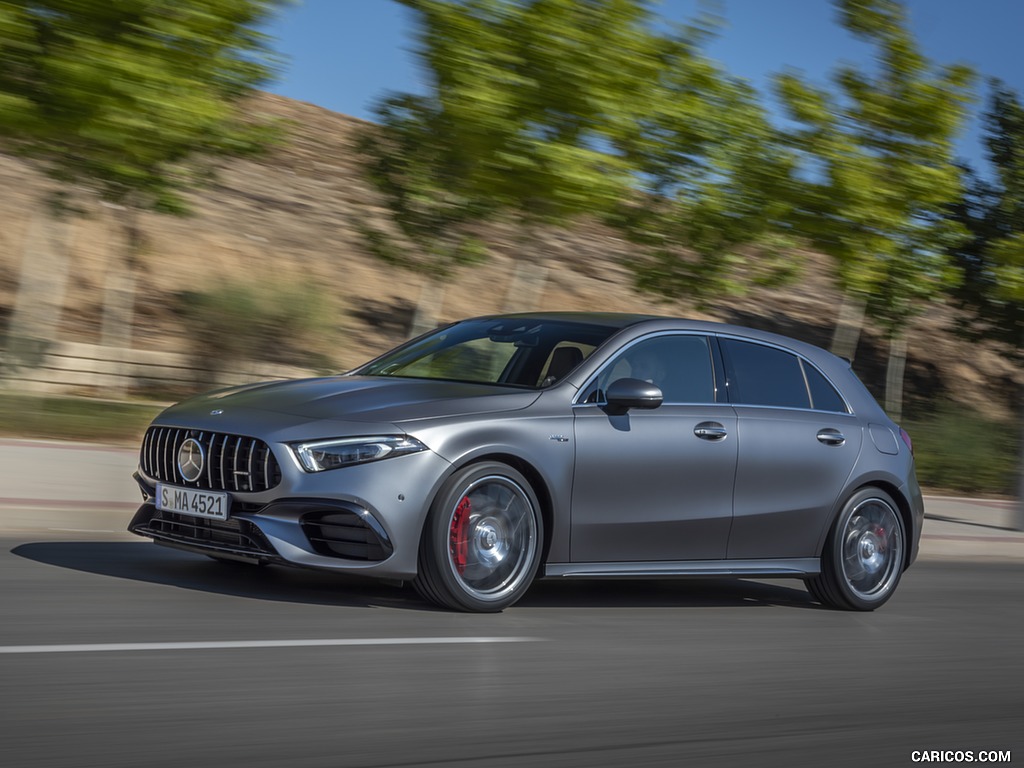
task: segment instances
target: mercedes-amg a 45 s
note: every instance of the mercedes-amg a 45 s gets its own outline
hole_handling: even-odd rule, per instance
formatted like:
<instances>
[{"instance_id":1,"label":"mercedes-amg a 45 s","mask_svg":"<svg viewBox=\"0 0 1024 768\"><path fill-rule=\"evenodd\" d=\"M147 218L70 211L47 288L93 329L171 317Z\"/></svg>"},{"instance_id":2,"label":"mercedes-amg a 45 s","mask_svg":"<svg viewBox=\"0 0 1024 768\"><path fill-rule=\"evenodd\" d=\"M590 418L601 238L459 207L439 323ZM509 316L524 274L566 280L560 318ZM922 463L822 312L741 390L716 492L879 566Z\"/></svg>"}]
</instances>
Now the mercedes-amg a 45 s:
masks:
<instances>
[{"instance_id":1,"label":"mercedes-amg a 45 s","mask_svg":"<svg viewBox=\"0 0 1024 768\"><path fill-rule=\"evenodd\" d=\"M869 611L888 601L917 553L924 510L908 435L889 419L851 370L849 363L819 348L785 337L729 325L637 315L553 313L481 317L439 328L343 375L240 386L195 397L160 413L144 436L136 478L145 498L129 529L163 544L221 559L298 566L411 582L423 597L449 609L499 611L520 599L535 578L712 576L798 578L823 605Z\"/></svg>"}]
</instances>

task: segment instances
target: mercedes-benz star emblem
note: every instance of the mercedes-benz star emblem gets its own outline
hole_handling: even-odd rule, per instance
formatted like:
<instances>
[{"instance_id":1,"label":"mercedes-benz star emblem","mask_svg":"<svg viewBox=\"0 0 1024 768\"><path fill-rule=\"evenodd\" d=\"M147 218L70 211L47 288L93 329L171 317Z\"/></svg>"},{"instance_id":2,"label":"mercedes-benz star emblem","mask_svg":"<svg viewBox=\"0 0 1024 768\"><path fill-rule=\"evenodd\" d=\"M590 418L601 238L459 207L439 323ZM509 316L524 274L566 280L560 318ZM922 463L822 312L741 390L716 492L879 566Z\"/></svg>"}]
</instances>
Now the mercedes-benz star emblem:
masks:
<instances>
[{"instance_id":1,"label":"mercedes-benz star emblem","mask_svg":"<svg viewBox=\"0 0 1024 768\"><path fill-rule=\"evenodd\" d=\"M184 479L189 482L195 482L202 474L205 462L205 452L201 444L193 438L189 438L184 441L179 449L177 459L177 465Z\"/></svg>"}]
</instances>

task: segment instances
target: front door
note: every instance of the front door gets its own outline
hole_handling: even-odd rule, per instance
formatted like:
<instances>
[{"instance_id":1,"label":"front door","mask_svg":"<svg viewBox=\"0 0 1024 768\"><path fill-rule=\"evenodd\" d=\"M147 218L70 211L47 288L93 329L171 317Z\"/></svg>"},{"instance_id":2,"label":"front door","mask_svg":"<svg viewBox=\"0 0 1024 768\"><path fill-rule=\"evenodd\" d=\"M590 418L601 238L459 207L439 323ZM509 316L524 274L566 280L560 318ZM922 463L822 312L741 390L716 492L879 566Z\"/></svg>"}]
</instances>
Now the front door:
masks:
<instances>
[{"instance_id":1,"label":"front door","mask_svg":"<svg viewBox=\"0 0 1024 768\"><path fill-rule=\"evenodd\" d=\"M698 335L664 334L642 339L614 358L582 393L581 402L574 408L576 459L572 499L571 558L573 562L635 561L642 562L726 558L730 529L737 456L736 417L730 405L715 403L715 373L708 338ZM609 382L626 377L646 380L662 388L664 403L654 410L633 409L622 415L611 415L601 404Z\"/></svg>"}]
</instances>

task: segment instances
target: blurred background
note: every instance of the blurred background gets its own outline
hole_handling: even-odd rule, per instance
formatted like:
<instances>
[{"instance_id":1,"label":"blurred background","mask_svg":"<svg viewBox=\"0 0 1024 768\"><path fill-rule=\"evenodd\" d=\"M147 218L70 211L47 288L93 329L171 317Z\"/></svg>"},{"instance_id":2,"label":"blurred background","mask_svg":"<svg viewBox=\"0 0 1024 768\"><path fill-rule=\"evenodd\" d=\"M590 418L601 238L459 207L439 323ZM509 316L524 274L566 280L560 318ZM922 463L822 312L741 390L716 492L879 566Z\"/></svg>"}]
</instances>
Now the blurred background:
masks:
<instances>
[{"instance_id":1,"label":"blurred background","mask_svg":"<svg viewBox=\"0 0 1024 768\"><path fill-rule=\"evenodd\" d=\"M163 404L211 386L265 378L343 371L440 322L497 311L598 309L701 317L773 330L818 344L849 358L869 389L914 436L921 482L930 489L1006 496L1018 491L1024 313L1024 76L1011 35L1024 24L1024 8L1012 0L973 3L880 0L671 2L536 0L356 2L56 0L0 3L0 431L9 436L133 443Z\"/></svg>"}]
</instances>

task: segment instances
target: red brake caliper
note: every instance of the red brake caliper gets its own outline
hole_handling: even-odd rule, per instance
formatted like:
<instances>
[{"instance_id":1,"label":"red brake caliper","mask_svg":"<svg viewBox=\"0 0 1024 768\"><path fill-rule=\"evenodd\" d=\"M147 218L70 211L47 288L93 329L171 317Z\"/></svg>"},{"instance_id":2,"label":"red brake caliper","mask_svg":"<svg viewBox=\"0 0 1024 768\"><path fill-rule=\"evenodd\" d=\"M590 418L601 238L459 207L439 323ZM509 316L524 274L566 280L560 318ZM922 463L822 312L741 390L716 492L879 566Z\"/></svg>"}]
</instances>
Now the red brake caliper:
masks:
<instances>
[{"instance_id":1,"label":"red brake caliper","mask_svg":"<svg viewBox=\"0 0 1024 768\"><path fill-rule=\"evenodd\" d=\"M471 503L467 495L460 501L452 517L449 536L450 544L450 553L456 568L460 575L464 573L468 557L468 530L470 517Z\"/></svg>"}]
</instances>

